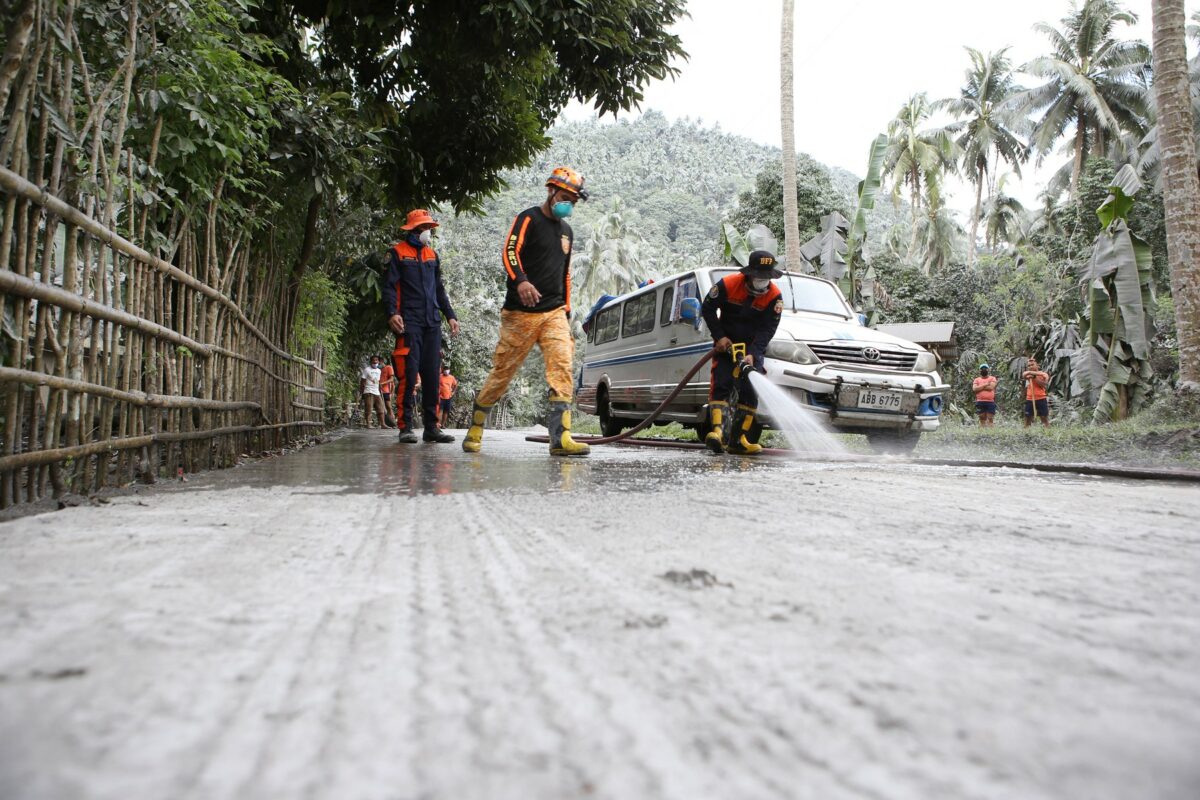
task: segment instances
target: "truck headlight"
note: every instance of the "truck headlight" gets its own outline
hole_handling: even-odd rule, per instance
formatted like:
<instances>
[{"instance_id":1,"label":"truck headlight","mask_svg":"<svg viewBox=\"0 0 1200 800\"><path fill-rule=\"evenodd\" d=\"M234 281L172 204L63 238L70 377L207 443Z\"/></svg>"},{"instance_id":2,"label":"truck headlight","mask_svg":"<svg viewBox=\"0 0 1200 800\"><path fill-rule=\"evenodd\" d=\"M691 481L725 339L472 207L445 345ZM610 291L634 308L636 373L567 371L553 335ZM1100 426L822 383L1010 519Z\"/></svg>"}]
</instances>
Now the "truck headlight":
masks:
<instances>
[{"instance_id":1,"label":"truck headlight","mask_svg":"<svg viewBox=\"0 0 1200 800\"><path fill-rule=\"evenodd\" d=\"M912 369L917 372L924 372L928 373L936 370L937 362L935 354L931 352L924 352L919 354Z\"/></svg>"},{"instance_id":2,"label":"truck headlight","mask_svg":"<svg viewBox=\"0 0 1200 800\"><path fill-rule=\"evenodd\" d=\"M808 365L820 363L818 359L807 345L799 342L780 340L772 340L768 346L766 352L767 357L802 365Z\"/></svg>"}]
</instances>

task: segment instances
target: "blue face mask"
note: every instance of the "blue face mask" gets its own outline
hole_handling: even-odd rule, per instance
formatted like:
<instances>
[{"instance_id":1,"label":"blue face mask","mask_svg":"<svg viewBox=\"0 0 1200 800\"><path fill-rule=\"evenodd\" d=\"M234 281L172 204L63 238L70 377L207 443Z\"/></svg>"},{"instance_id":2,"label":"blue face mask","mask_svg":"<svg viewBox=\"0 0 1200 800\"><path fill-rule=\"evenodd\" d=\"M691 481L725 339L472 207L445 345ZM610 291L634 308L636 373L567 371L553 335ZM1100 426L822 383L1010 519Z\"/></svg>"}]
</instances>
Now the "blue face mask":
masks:
<instances>
[{"instance_id":1,"label":"blue face mask","mask_svg":"<svg viewBox=\"0 0 1200 800\"><path fill-rule=\"evenodd\" d=\"M552 205L551 210L554 216L558 219L563 219L570 216L573 212L574 204L568 201L560 201Z\"/></svg>"}]
</instances>

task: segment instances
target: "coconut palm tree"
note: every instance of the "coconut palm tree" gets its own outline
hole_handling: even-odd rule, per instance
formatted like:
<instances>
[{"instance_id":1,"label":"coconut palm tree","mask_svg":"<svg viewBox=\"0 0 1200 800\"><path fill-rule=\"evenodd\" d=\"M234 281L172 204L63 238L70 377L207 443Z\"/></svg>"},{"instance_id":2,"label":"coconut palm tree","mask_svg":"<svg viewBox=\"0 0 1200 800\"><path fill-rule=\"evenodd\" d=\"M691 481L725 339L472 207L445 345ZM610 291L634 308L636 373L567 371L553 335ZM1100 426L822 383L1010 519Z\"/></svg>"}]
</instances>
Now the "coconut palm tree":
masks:
<instances>
[{"instance_id":1,"label":"coconut palm tree","mask_svg":"<svg viewBox=\"0 0 1200 800\"><path fill-rule=\"evenodd\" d=\"M958 97L944 99L939 105L960 120L947 126L947 130L957 134L956 143L962 153L961 167L975 187L975 203L967 246L967 267L973 266L982 204L983 189L995 161L1006 161L1019 177L1021 164L1028 158L1029 148L1021 139L1029 130L1028 118L1015 109L1009 101L1021 90L1013 76L1011 63L1006 54L1007 48L986 55L975 49L966 47L972 63Z\"/></svg>"},{"instance_id":2,"label":"coconut palm tree","mask_svg":"<svg viewBox=\"0 0 1200 800\"><path fill-rule=\"evenodd\" d=\"M800 261L800 250L798 214L796 155L794 127L793 62L793 42L794 0L783 0L780 59L781 71L781 118L784 222L785 256L787 265L798 265Z\"/></svg>"},{"instance_id":3,"label":"coconut palm tree","mask_svg":"<svg viewBox=\"0 0 1200 800\"><path fill-rule=\"evenodd\" d=\"M915 260L923 199L927 196L938 197L942 174L953 170L957 159L957 147L946 130L921 130L935 110L924 92L913 95L901 108L887 127L888 145L884 156L883 169L893 187L893 200L898 201L903 186L908 188L912 215L910 237L909 258Z\"/></svg>"},{"instance_id":4,"label":"coconut palm tree","mask_svg":"<svg viewBox=\"0 0 1200 800\"><path fill-rule=\"evenodd\" d=\"M929 205L918 221L917 239L918 245L917 257L922 272L927 275L945 268L961 253L960 248L964 232L963 228L954 217L954 212L939 202Z\"/></svg>"},{"instance_id":5,"label":"coconut palm tree","mask_svg":"<svg viewBox=\"0 0 1200 800\"><path fill-rule=\"evenodd\" d=\"M1004 184L1011 173L1006 173L998 179L995 191L984 206L983 213L983 220L985 224L985 243L989 250L994 250L1002 242L1016 244L1025 238L1026 210L1021 202L1004 191Z\"/></svg>"},{"instance_id":6,"label":"coconut palm tree","mask_svg":"<svg viewBox=\"0 0 1200 800\"><path fill-rule=\"evenodd\" d=\"M1152 126L1149 131L1139 144L1141 152L1137 166L1140 176L1148 182L1152 182L1156 191L1161 192L1160 149L1158 139L1159 128L1157 110L1152 107L1150 119ZM1200 52L1188 62L1188 77L1192 108L1193 130L1198 153L1200 153ZM1200 10L1192 15L1193 24L1187 26L1187 33L1197 48L1200 49ZM1200 172L1200 161L1197 166Z\"/></svg>"},{"instance_id":7,"label":"coconut palm tree","mask_svg":"<svg viewBox=\"0 0 1200 800\"><path fill-rule=\"evenodd\" d=\"M1013 102L1022 112L1041 116L1034 122L1031 145L1040 162L1059 140L1072 128L1074 135L1070 188L1075 193L1084 160L1089 153L1104 153L1106 139L1120 138L1122 131L1145 131L1148 110L1149 50L1143 42L1118 40L1112 35L1118 24L1134 24L1138 18L1112 0L1085 0L1082 6L1073 5L1071 14L1062 19L1062 31L1046 23L1039 23L1033 28L1049 37L1053 54L1036 58L1024 65L1022 71L1047 80L1043 85L1023 91Z\"/></svg>"},{"instance_id":8,"label":"coconut palm tree","mask_svg":"<svg viewBox=\"0 0 1200 800\"><path fill-rule=\"evenodd\" d=\"M629 227L623 202L620 197L614 197L608 210L600 219L586 228L587 240L582 253L572 259L574 306L584 310L603 294L620 294L636 287L642 278L642 250L645 240Z\"/></svg>"},{"instance_id":9,"label":"coconut palm tree","mask_svg":"<svg viewBox=\"0 0 1200 800\"><path fill-rule=\"evenodd\" d=\"M1153 0L1153 51L1156 76L1154 94L1159 120L1159 139L1162 156L1162 178L1168 255L1177 326L1180 361L1180 389L1200 394L1200 179L1197 175L1197 155L1186 56L1184 0Z\"/></svg>"}]
</instances>

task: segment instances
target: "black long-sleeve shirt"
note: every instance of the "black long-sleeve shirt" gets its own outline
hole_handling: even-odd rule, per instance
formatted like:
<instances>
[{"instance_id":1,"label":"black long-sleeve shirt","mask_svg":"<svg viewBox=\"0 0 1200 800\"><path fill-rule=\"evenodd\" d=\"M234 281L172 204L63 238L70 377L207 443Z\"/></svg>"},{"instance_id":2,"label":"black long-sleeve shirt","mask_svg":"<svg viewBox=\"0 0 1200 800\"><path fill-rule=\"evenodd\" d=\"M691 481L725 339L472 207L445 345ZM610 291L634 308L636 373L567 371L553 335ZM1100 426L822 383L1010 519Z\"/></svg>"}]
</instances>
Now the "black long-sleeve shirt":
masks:
<instances>
[{"instance_id":1,"label":"black long-sleeve shirt","mask_svg":"<svg viewBox=\"0 0 1200 800\"><path fill-rule=\"evenodd\" d=\"M548 217L538 205L522 211L514 220L504 244L503 261L507 276L507 288L504 309L528 312L546 312L564 306L570 312L570 262L573 234L571 227L563 221ZM527 280L541 293L541 299L534 307L522 305L516 286Z\"/></svg>"},{"instance_id":2,"label":"black long-sleeve shirt","mask_svg":"<svg viewBox=\"0 0 1200 800\"><path fill-rule=\"evenodd\" d=\"M744 274L736 273L724 278L713 286L702 304L702 315L715 342L725 336L733 341L746 343L748 352L754 355L756 366L761 366L768 346L776 331L781 318L783 307L781 292L773 283L765 293L756 297L750 294Z\"/></svg>"}]
</instances>

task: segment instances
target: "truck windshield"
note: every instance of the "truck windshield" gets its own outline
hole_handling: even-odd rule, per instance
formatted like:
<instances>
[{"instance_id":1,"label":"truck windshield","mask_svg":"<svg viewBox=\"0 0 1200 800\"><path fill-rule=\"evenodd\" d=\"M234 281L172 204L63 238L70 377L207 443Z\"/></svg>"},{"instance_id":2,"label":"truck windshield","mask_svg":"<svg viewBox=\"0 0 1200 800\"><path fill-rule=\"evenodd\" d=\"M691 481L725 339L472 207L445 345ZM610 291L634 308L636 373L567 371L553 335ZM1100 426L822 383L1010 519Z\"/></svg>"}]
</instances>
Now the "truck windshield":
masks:
<instances>
[{"instance_id":1,"label":"truck windshield","mask_svg":"<svg viewBox=\"0 0 1200 800\"><path fill-rule=\"evenodd\" d=\"M785 273L783 277L772 280L781 291L785 309L833 315L849 320L850 315L839 291L831 284L805 276ZM712 273L714 282L734 273L736 270L716 270Z\"/></svg>"}]
</instances>

